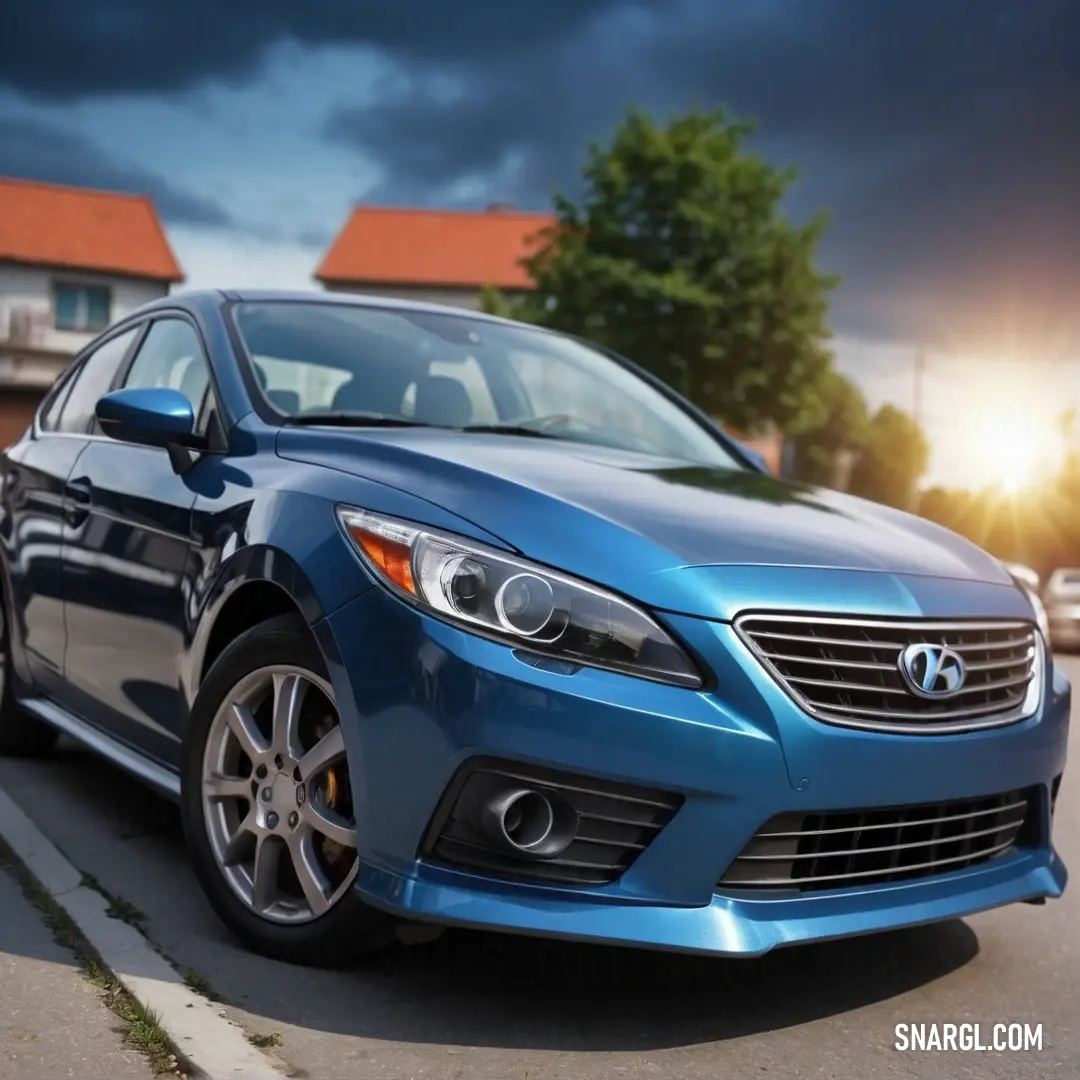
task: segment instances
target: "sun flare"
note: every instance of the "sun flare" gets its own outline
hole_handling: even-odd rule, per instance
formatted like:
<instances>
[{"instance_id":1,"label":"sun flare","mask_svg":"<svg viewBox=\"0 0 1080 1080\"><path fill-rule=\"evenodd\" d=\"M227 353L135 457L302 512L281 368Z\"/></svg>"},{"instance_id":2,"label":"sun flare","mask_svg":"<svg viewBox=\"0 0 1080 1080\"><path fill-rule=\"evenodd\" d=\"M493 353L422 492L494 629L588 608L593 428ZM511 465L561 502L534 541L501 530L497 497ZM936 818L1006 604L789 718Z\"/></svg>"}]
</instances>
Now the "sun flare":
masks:
<instances>
[{"instance_id":1,"label":"sun flare","mask_svg":"<svg viewBox=\"0 0 1080 1080\"><path fill-rule=\"evenodd\" d=\"M948 443L948 452L962 457L965 486L975 490L995 485L1008 495L1016 495L1039 484L1056 470L1065 454L1061 433L1050 417L1043 418L1016 407L997 406L970 412L958 420Z\"/></svg>"}]
</instances>

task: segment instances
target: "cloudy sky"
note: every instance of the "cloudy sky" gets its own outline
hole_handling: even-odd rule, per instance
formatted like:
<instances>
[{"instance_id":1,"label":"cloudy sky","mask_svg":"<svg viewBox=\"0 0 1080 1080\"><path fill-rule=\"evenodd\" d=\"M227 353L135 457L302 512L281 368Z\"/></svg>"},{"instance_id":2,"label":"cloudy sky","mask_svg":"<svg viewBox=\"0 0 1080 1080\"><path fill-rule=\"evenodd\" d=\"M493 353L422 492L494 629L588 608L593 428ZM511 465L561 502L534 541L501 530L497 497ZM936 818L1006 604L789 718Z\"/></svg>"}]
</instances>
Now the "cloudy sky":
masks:
<instances>
[{"instance_id":1,"label":"cloudy sky","mask_svg":"<svg viewBox=\"0 0 1080 1080\"><path fill-rule=\"evenodd\" d=\"M1075 0L740 0L329 0L36 0L7 10L0 42L0 174L150 193L163 216L191 284L307 285L319 254L355 202L481 207L496 199L544 209L556 187L572 194L585 145L608 134L629 102L667 111L721 103L760 122L755 148L779 164L797 163L803 176L787 207L796 218L824 207L834 218L821 258L845 279L832 316L842 365L856 373L872 397L912 405L911 355L917 345L931 352L922 405L931 434L948 421L970 379L1015 384L1017 365L1054 380L1054 395L1080 399L1080 3Z\"/></svg>"}]
</instances>

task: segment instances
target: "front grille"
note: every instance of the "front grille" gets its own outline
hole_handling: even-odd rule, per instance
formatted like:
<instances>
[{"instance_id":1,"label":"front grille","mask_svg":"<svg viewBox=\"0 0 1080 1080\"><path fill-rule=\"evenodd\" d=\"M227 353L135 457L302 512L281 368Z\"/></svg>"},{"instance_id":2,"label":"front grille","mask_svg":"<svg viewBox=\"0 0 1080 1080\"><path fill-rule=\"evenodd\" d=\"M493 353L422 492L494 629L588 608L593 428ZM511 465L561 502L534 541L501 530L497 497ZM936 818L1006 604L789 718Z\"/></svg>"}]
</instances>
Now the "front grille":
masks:
<instances>
[{"instance_id":1,"label":"front grille","mask_svg":"<svg viewBox=\"0 0 1080 1080\"><path fill-rule=\"evenodd\" d=\"M970 867L1002 855L1026 839L1038 843L1024 831L1037 825L1037 815L1030 812L1037 804L1031 791L1015 791L1000 795L948 803L871 810L781 814L771 819L759 830L722 876L718 888L810 891L874 885L928 877Z\"/></svg>"},{"instance_id":2,"label":"front grille","mask_svg":"<svg viewBox=\"0 0 1080 1080\"><path fill-rule=\"evenodd\" d=\"M736 630L766 668L805 711L822 721L848 727L911 734L949 734L1003 725L1023 718L1029 683L1040 674L1036 629L1028 622L984 622L878 621L785 615L747 615L736 621ZM900 672L899 659L906 646L919 643L945 644L962 657L967 675L961 691L947 698L931 699L918 696L908 688Z\"/></svg>"},{"instance_id":3,"label":"front grille","mask_svg":"<svg viewBox=\"0 0 1080 1080\"><path fill-rule=\"evenodd\" d=\"M465 867L498 876L549 883L598 886L613 883L628 869L674 815L684 800L680 795L495 759L473 759L465 764L450 783L430 824L422 850L423 857L449 865ZM572 803L579 819L576 836L566 849L555 858L529 859L495 850L477 826L472 810L487 792L508 786L557 793Z\"/></svg>"}]
</instances>

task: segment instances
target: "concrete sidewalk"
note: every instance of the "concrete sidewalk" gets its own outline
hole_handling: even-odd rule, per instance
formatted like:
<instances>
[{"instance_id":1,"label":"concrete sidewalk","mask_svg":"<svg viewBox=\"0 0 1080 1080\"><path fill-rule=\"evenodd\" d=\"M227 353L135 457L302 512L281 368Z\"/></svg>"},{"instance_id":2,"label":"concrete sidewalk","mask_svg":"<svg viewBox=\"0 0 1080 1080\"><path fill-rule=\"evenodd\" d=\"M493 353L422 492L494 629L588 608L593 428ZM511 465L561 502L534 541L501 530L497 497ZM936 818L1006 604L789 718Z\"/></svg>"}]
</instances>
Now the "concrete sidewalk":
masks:
<instances>
[{"instance_id":1,"label":"concrete sidewalk","mask_svg":"<svg viewBox=\"0 0 1080 1080\"><path fill-rule=\"evenodd\" d=\"M88 980L71 951L58 943L39 912L25 898L20 887L5 869L0 868L0 1080L58 1080L69 1077L117 1080L147 1080L154 1075L147 1057L124 1043L122 1020L104 1004L101 991Z\"/></svg>"}]
</instances>

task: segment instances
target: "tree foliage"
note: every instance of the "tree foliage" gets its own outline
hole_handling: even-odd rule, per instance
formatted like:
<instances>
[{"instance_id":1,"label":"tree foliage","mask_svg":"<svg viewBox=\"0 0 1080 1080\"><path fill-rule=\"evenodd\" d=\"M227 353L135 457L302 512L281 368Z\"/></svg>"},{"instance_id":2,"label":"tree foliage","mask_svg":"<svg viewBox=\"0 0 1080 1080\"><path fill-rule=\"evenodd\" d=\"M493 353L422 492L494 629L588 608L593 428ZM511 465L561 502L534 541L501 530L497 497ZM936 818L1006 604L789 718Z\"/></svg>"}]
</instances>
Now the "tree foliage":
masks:
<instances>
[{"instance_id":1,"label":"tree foliage","mask_svg":"<svg viewBox=\"0 0 1080 1080\"><path fill-rule=\"evenodd\" d=\"M524 263L536 289L511 302L488 291L486 307L590 338L633 358L726 424L749 433L770 422L791 431L818 407L814 390L830 363L826 322L829 292L839 280L819 272L814 257L827 220L820 214L803 227L790 223L779 206L797 176L793 169L778 169L743 148L754 126L719 109L709 113L691 112L660 125L640 110L631 110L608 144L592 144L585 163L581 201L555 197L556 222Z\"/></svg>"},{"instance_id":2,"label":"tree foliage","mask_svg":"<svg viewBox=\"0 0 1080 1080\"><path fill-rule=\"evenodd\" d=\"M853 468L849 489L852 493L902 509L914 510L917 485L929 462L929 444L921 427L910 415L894 406L885 404L875 412L868 423L860 452Z\"/></svg>"},{"instance_id":3,"label":"tree foliage","mask_svg":"<svg viewBox=\"0 0 1080 1080\"><path fill-rule=\"evenodd\" d=\"M816 390L817 408L813 415L807 417L797 434L792 438L794 478L805 483L832 486L839 479L837 470L841 457L846 453L857 455L863 447L869 428L868 408L861 392L849 379L831 367L819 377Z\"/></svg>"}]
</instances>

